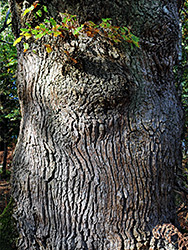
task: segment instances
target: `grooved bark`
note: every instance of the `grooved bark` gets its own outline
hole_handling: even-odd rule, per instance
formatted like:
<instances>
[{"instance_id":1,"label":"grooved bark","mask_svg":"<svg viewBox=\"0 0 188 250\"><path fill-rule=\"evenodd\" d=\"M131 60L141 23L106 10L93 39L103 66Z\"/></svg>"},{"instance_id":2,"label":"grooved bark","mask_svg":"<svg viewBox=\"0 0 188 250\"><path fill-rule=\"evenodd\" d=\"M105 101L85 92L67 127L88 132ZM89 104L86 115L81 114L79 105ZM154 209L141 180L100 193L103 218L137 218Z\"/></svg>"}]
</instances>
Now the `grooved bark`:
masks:
<instances>
[{"instance_id":1,"label":"grooved bark","mask_svg":"<svg viewBox=\"0 0 188 250\"><path fill-rule=\"evenodd\" d=\"M170 249L168 243L152 238L152 229L158 224L176 222L173 187L174 183L174 173L181 160L182 109L176 93L173 71L178 51L178 22L177 1L101 1L50 1L49 6L50 13L54 16L60 11L69 10L79 14L81 20L111 16L114 22L129 25L140 38L140 48L130 49L128 44L114 46L98 38L81 37L77 40L55 38L33 43L36 53L29 51L23 54L19 47L18 89L22 112L22 120L19 138L14 157L13 194L17 204L15 215L19 222L20 239L18 243L18 249L99 250L161 249L162 245L166 249ZM74 55L79 62L75 65L61 52L65 49ZM48 54L41 44L47 42L53 44L53 52ZM10 1L13 5L15 18L19 18L19 11L15 1Z\"/></svg>"}]
</instances>

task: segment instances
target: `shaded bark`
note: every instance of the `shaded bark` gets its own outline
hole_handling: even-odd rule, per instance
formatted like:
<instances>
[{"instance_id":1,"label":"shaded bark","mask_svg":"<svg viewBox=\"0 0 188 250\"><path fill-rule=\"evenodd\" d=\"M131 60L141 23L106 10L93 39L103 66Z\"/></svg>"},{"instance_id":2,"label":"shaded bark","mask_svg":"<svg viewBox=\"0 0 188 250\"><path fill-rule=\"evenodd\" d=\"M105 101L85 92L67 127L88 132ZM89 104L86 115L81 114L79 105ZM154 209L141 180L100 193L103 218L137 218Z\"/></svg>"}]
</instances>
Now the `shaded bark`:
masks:
<instances>
[{"instance_id":1,"label":"shaded bark","mask_svg":"<svg viewBox=\"0 0 188 250\"><path fill-rule=\"evenodd\" d=\"M14 157L13 194L17 204L15 215L19 223L20 239L18 243L18 249L61 249L66 250L81 249L98 250L149 249L170 248L167 242L156 240L152 237L152 229L158 224L169 223L176 224L176 220L173 187L176 168L181 162L182 108L176 92L173 71L178 52L179 26L177 1L109 1L51 1L48 5L51 15L55 17L60 12L68 11L80 15L80 20L91 19L95 20L110 16L117 25L122 24L128 25L140 38L140 49L136 48L131 49L127 43L114 46L98 38L81 37L77 40L57 38L32 43L35 53L30 50L24 54L19 46L18 90L22 112L22 119L19 138ZM16 20L15 33L18 33L22 5L11 0L13 16ZM75 65L62 52L66 48L79 62ZM48 54L42 44L46 42L53 44L53 52ZM171 249L176 249L175 245Z\"/></svg>"}]
</instances>

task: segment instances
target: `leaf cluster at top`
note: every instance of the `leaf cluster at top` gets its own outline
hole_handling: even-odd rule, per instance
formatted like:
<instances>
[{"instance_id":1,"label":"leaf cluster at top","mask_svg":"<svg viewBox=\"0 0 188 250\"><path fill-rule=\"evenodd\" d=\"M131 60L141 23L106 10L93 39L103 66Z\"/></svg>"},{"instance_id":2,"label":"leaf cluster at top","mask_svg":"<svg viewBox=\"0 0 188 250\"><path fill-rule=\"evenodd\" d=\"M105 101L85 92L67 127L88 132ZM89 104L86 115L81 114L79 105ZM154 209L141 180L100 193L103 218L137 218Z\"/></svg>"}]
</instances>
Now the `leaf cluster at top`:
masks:
<instances>
[{"instance_id":1,"label":"leaf cluster at top","mask_svg":"<svg viewBox=\"0 0 188 250\"><path fill-rule=\"evenodd\" d=\"M25 38L24 47L25 53L29 49L29 45L27 41L31 38L33 38L36 40L40 39L46 35L57 37L59 36L63 37L68 34L77 38L81 35L86 35L89 37L93 37L97 36L104 38L111 43L119 43L123 41L133 44L137 47L139 47L139 39L129 31L131 30L126 27L113 26L110 18L102 19L101 23L97 24L91 21L88 21L80 25L77 20L77 15L72 15L65 13L61 13L62 20L60 24L53 18L45 18L43 22L32 29L31 24L27 23L26 22L27 28L21 28L21 32L19 37L14 41L14 46L20 42ZM41 6L41 8L34 12L36 18L42 16L44 12L48 13L47 6ZM29 13L33 12L39 4L37 1L33 5L24 11L23 16L27 15ZM52 50L51 46L47 43L46 49L49 54Z\"/></svg>"}]
</instances>

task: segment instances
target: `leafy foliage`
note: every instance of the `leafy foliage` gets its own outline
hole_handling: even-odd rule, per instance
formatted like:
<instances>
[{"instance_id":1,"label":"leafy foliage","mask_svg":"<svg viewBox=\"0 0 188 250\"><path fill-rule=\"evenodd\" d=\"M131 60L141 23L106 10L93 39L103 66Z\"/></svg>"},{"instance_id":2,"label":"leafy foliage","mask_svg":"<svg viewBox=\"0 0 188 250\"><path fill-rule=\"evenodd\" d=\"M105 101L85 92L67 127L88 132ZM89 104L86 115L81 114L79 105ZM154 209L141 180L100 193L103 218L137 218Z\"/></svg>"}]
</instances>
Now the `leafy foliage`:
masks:
<instances>
[{"instance_id":1,"label":"leafy foliage","mask_svg":"<svg viewBox=\"0 0 188 250\"><path fill-rule=\"evenodd\" d=\"M14 37L11 30L10 18L7 18L7 24L8 24L5 30L0 33L0 52L1 50L0 57L0 124L1 128L0 133L0 144L2 149L2 145L6 142L8 144L12 143L13 140L17 137L19 128L20 113L19 108L19 103L17 95L16 80L16 73L15 75L17 64L17 59L16 48L11 45L13 45ZM4 26L6 17L6 14L8 10L8 5L5 1L0 3L0 28Z\"/></svg>"},{"instance_id":2,"label":"leafy foliage","mask_svg":"<svg viewBox=\"0 0 188 250\"><path fill-rule=\"evenodd\" d=\"M89 37L94 37L98 35L99 37L108 41L112 43L119 43L123 41L123 40L129 43L133 44L137 47L139 47L139 39L134 35L130 31L127 27L113 26L111 22L111 18L102 19L102 23L96 24L92 21L88 21L80 25L78 19L76 15L72 15L65 13L61 13L62 20L60 24L53 18L45 18L43 22L36 26L37 27L32 28L31 24L26 23L27 27L25 28L21 28L21 32L19 37L14 41L14 46L22 41L23 38L25 38L24 47L24 53L29 49L29 45L27 42L28 39L33 38L36 40L40 39L46 35L57 37L60 36L64 38L68 35L77 38L82 35L86 35ZM23 16L27 15L33 11L35 18L41 17L47 13L48 13L47 6L41 6L42 9L34 10L37 9L37 6L40 6L39 2L35 2L33 5L24 11ZM47 51L49 54L52 50L50 45L45 45Z\"/></svg>"}]
</instances>

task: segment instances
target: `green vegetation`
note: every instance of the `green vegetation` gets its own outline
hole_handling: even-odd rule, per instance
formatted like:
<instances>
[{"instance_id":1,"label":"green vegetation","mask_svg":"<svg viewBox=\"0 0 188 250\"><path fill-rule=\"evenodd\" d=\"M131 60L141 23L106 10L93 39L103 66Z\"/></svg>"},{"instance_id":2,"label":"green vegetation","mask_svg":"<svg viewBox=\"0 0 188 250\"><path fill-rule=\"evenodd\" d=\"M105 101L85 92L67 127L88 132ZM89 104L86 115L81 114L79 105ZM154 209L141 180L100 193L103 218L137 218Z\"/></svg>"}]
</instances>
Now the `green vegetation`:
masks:
<instances>
[{"instance_id":1,"label":"green vegetation","mask_svg":"<svg viewBox=\"0 0 188 250\"><path fill-rule=\"evenodd\" d=\"M19 103L17 95L16 80L17 55L15 46L13 48L14 37L11 30L11 19L8 13L8 5L7 1L1 1L0 4L0 49L1 53L0 54L0 128L1 126L0 133L0 151L4 151L3 171L3 175L6 175L6 165L7 149L10 145L16 141L18 135L19 129L20 114L19 107Z\"/></svg>"},{"instance_id":2,"label":"green vegetation","mask_svg":"<svg viewBox=\"0 0 188 250\"><path fill-rule=\"evenodd\" d=\"M13 199L11 199L11 200L0 216L0 246L1 250L11 250L16 249L15 245L16 239L18 236L15 225L14 219L12 218L13 206Z\"/></svg>"},{"instance_id":3,"label":"green vegetation","mask_svg":"<svg viewBox=\"0 0 188 250\"><path fill-rule=\"evenodd\" d=\"M32 15L36 20L42 18L44 21L33 28L31 24L26 22L26 27L21 28L21 32L19 37L14 41L14 46L19 43L24 39L25 40L23 44L25 53L29 48L29 43L27 42L31 37L35 40L41 39L43 37L47 35L56 37L60 36L64 38L69 37L76 38L76 39L80 36L85 35L89 37L94 37L98 36L99 38L104 39L112 44L115 43L119 43L125 41L131 44L132 47L133 43L136 47L139 47L139 38L132 34L128 28L126 27L113 26L110 18L102 19L100 24L96 24L92 21L88 21L82 24L79 24L78 19L76 15L72 15L65 13L60 13L61 21L57 21L52 18L48 18L48 11L46 6L41 6L38 2L34 2L31 6L24 11L23 17L27 15ZM48 53L52 52L52 48L50 44L44 44Z\"/></svg>"}]
</instances>

